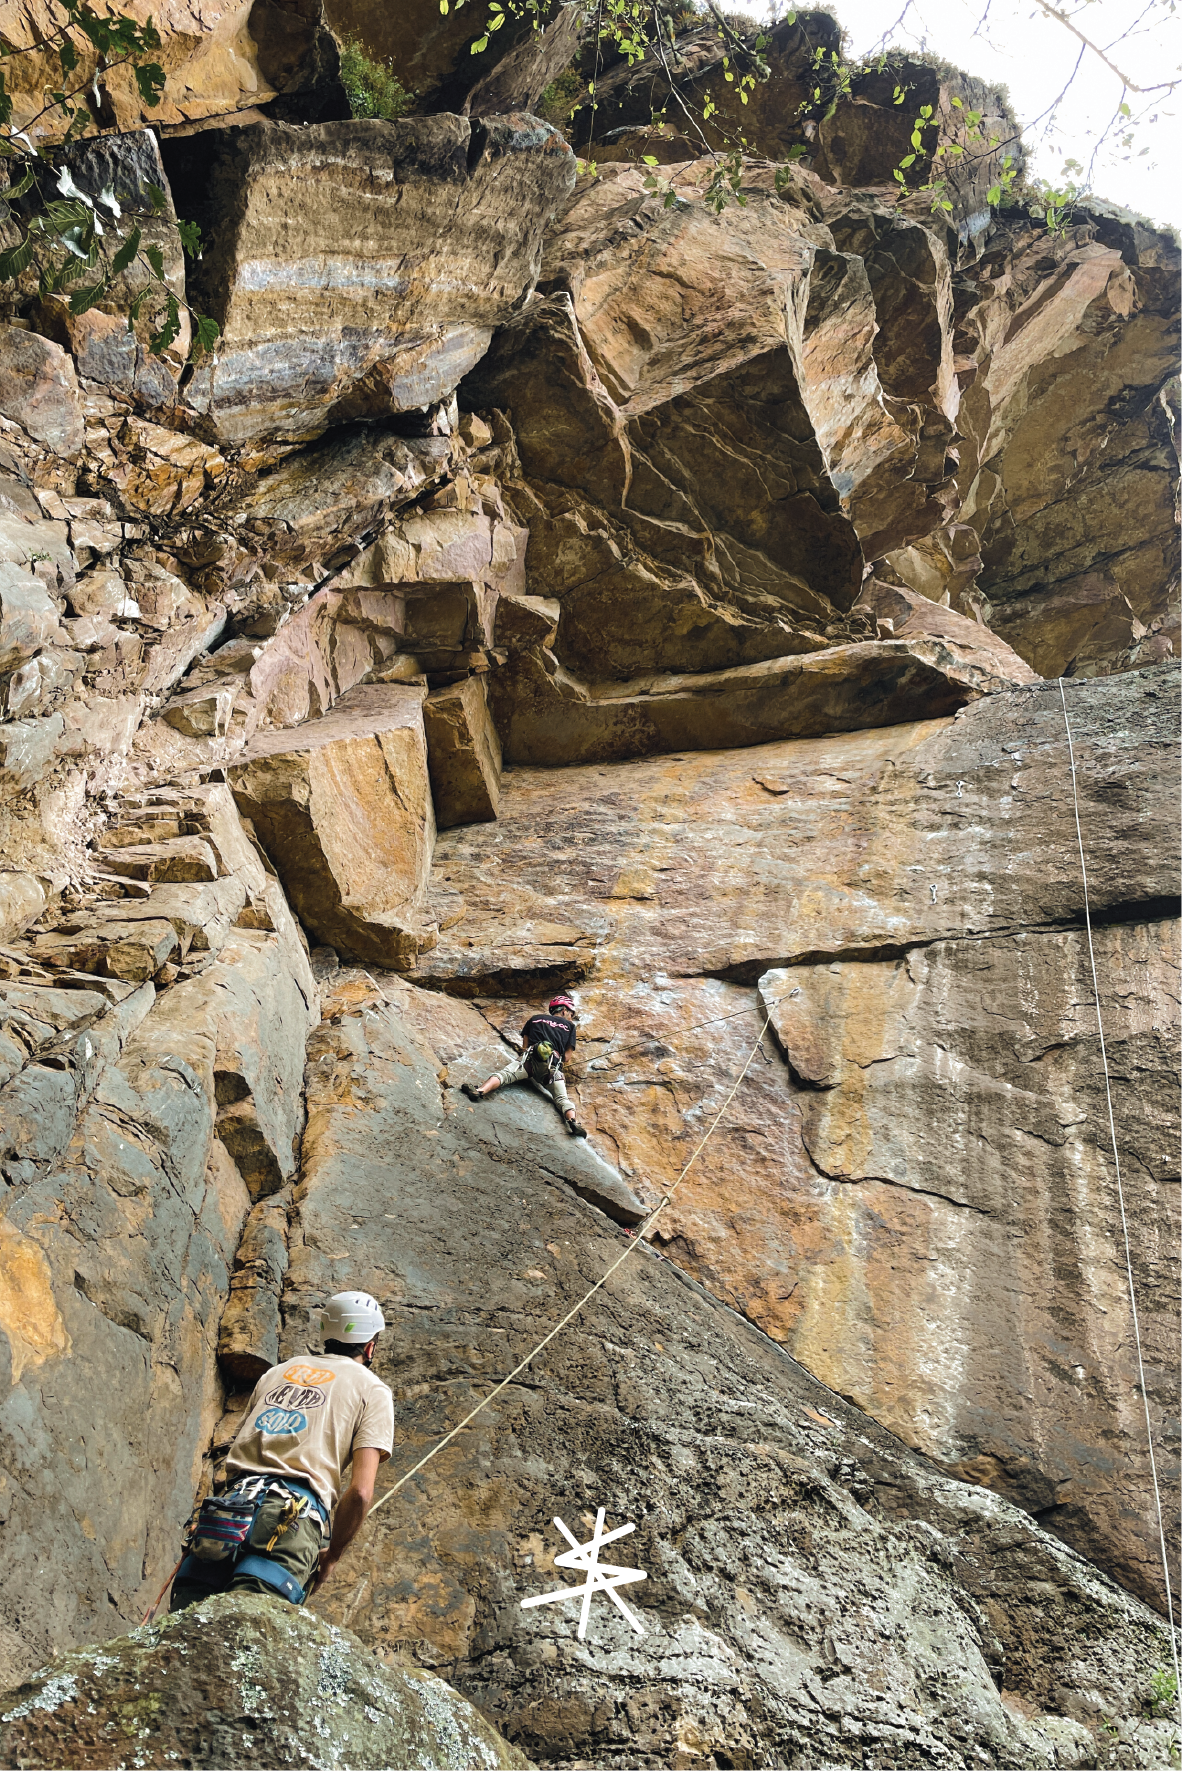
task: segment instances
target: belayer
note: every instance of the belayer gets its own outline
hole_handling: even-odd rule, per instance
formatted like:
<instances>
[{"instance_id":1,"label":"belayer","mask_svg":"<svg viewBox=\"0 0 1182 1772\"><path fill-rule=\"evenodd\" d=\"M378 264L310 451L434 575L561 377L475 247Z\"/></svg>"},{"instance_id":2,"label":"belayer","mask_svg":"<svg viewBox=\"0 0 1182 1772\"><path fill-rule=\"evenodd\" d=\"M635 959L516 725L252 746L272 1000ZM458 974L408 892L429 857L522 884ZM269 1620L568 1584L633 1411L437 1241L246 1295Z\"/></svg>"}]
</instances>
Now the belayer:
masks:
<instances>
[{"instance_id":1,"label":"belayer","mask_svg":"<svg viewBox=\"0 0 1182 1772\"><path fill-rule=\"evenodd\" d=\"M320 1316L324 1352L282 1362L260 1377L227 1457L228 1488L205 1499L188 1530L170 1601L170 1612L227 1589L279 1596L298 1606L326 1580L363 1523L372 1501L377 1468L392 1452L394 1419L392 1391L369 1370L385 1319L374 1298L355 1291L332 1296ZM348 1488L343 1473L352 1466Z\"/></svg>"},{"instance_id":2,"label":"belayer","mask_svg":"<svg viewBox=\"0 0 1182 1772\"><path fill-rule=\"evenodd\" d=\"M552 1097L571 1136L587 1137L586 1129L577 1119L568 1097L563 1074L563 1063L567 1053L575 1048L577 1014L574 1003L568 996L560 995L550 1000L547 1014L534 1014L523 1027L523 1055L515 1066L489 1078L478 1087L465 1082L463 1092L473 1101L481 1100L500 1088L527 1081L533 1082Z\"/></svg>"}]
</instances>

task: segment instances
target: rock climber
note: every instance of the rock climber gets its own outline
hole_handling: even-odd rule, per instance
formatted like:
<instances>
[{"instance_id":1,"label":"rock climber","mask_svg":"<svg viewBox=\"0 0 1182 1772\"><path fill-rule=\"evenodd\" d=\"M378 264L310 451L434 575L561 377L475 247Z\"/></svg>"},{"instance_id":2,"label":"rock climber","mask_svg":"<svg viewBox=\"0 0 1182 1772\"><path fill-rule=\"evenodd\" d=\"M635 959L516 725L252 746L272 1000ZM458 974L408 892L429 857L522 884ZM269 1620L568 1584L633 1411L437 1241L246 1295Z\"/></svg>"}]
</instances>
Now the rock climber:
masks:
<instances>
[{"instance_id":1,"label":"rock climber","mask_svg":"<svg viewBox=\"0 0 1182 1772\"><path fill-rule=\"evenodd\" d=\"M491 1077L478 1087L465 1082L463 1092L473 1101L481 1100L500 1088L526 1081L533 1082L550 1095L561 1113L568 1131L572 1136L586 1138L586 1129L578 1120L568 1098L563 1073L563 1064L567 1053L575 1048L577 1012L570 996L558 995L550 1000L547 1014L534 1014L525 1024L522 1035L523 1054L517 1065Z\"/></svg>"},{"instance_id":2,"label":"rock climber","mask_svg":"<svg viewBox=\"0 0 1182 1772\"><path fill-rule=\"evenodd\" d=\"M393 1443L393 1400L390 1388L370 1371L384 1317L376 1301L364 1292L344 1292L330 1297L321 1314L323 1352L282 1362L260 1377L227 1457L228 1487L219 1495L207 1497L188 1533L172 1591L171 1612L226 1589L281 1596L297 1606L328 1579L371 1508L378 1465L391 1455ZM347 1489L343 1473L352 1466Z\"/></svg>"}]
</instances>

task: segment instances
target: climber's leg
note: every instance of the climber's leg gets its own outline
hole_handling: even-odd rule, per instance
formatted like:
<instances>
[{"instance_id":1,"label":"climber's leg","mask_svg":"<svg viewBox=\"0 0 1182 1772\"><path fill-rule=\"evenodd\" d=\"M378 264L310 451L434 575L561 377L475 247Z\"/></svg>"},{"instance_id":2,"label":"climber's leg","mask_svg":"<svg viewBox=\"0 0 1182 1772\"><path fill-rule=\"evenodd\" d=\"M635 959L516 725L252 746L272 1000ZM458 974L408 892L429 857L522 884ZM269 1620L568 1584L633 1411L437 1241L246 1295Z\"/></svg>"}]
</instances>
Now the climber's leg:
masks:
<instances>
[{"instance_id":1,"label":"climber's leg","mask_svg":"<svg viewBox=\"0 0 1182 1772\"><path fill-rule=\"evenodd\" d=\"M586 1130L577 1119L574 1109L570 1101L562 1072L558 1069L549 1080L550 1091L557 1107L562 1115L568 1131L573 1136L586 1138Z\"/></svg>"},{"instance_id":2,"label":"climber's leg","mask_svg":"<svg viewBox=\"0 0 1182 1772\"><path fill-rule=\"evenodd\" d=\"M478 1087L466 1082L462 1086L463 1093L471 1100L480 1101L498 1089L528 1080L528 1073L523 1060L511 1068L491 1077Z\"/></svg>"}]
</instances>

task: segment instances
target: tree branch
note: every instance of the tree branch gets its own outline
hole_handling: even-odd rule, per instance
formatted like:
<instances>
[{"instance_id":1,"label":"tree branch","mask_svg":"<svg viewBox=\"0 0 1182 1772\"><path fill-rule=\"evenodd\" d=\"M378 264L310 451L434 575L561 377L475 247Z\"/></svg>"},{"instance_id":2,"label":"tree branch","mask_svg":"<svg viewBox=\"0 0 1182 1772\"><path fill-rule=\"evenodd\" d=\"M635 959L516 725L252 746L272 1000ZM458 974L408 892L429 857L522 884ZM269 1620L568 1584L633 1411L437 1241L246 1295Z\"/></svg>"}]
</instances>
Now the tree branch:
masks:
<instances>
[{"instance_id":1,"label":"tree branch","mask_svg":"<svg viewBox=\"0 0 1182 1772\"><path fill-rule=\"evenodd\" d=\"M1057 21L1098 57L1101 62L1119 79L1127 90L1143 95L1155 92L1174 90L1180 84L1177 80L1158 83L1152 86L1144 87L1131 80L1108 56L1101 48L1084 34L1064 12L1047 0L1034 0L1043 14Z\"/></svg>"}]
</instances>

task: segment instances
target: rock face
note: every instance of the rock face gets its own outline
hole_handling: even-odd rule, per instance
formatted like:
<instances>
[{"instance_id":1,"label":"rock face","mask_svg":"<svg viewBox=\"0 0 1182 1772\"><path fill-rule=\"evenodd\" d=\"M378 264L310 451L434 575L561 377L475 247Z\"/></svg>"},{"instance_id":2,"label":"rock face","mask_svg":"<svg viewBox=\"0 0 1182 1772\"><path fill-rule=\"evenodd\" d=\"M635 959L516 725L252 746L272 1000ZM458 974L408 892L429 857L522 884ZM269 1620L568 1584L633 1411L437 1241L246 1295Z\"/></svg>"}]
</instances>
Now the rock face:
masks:
<instances>
[{"instance_id":1,"label":"rock face","mask_svg":"<svg viewBox=\"0 0 1182 1772\"><path fill-rule=\"evenodd\" d=\"M207 137L185 138L170 150L170 171L219 222L201 279L201 297L223 330L215 360L190 398L228 440L314 436L332 422L421 408L445 398L488 347L492 331L533 288L545 220L574 183L574 156L556 131L525 114L476 123L455 116L392 123L338 123L299 128L261 123L221 133L213 151Z\"/></svg>"},{"instance_id":2,"label":"rock face","mask_svg":"<svg viewBox=\"0 0 1182 1772\"><path fill-rule=\"evenodd\" d=\"M618 129L594 174L525 105L572 60L581 9L507 23L472 57L473 13L418 0L376 19L416 104L398 123L346 122L318 6L259 1L211 23L160 15L170 82L160 147L108 91L119 131L62 150L88 190L117 175L175 291L221 319L220 347L188 368L127 327L132 272L84 315L24 277L9 288L0 334L0 1505L13 1547L0 1573L0 1655L13 1677L141 1617L175 1561L182 1524L217 1473L255 1376L304 1345L326 1291L369 1286L392 1323L380 1357L399 1398L393 1482L628 1255L531 1365L381 1510L317 1607L404 1665L389 1676L304 1615L217 1609L41 1675L3 1709L9 1757L27 1764L161 1757L127 1732L168 1692L182 1721L161 1752L191 1763L473 1763L463 1703L412 1671L442 1672L516 1747L480 1733L491 1764L652 1765L1146 1766L1171 1758L1161 1707L1171 1658L1092 982L1095 951L1156 1459L1176 1521L1178 904L1174 240L1098 202L1053 236L1021 200L993 215L969 165L945 225L889 177L908 118L872 73L816 124L805 160L718 167L671 127L649 128L654 69L605 67L599 103ZM644 1638L599 1598L583 1642L565 1610L519 1608L553 1581L554 1519L590 1524L634 1525ZM576 1141L536 1086L469 1105L458 1085L506 1070L526 1016L559 987L578 991L582 1023L567 1075L590 1138ZM810 13L776 27L750 116L776 155L799 145L801 80L836 24ZM936 117L1001 103L966 77L916 64L907 77ZM713 28L678 32L676 75L731 103ZM206 257L185 259L175 214L202 222ZM1093 928L1089 951L1074 810L1077 783ZM9 57L22 111L35 52ZM309 1667L345 1698L326 1718Z\"/></svg>"},{"instance_id":3,"label":"rock face","mask_svg":"<svg viewBox=\"0 0 1182 1772\"><path fill-rule=\"evenodd\" d=\"M675 1177L760 1027L747 986L756 983L787 1063L767 1050L752 1073L760 1104L714 1137L709 1166L690 1178L656 1234L663 1247L831 1385L942 1465L1007 1493L1146 1597L1162 1598L1147 1463L1086 947L1069 766L1057 687L993 696L956 719L840 739L573 772L512 771L497 824L442 836L436 876L468 906L415 973L433 986L482 1000L582 981L583 1035L596 1056L583 1084L583 1110L650 1204ZM1133 1253L1152 1394L1162 1432L1176 1354L1169 1226L1178 1201L1173 1092L1163 1087L1178 1026L1176 915L1176 673L1167 667L1069 692L1096 939L1125 1185L1139 1234ZM1133 842L1145 861L1135 885L1125 864Z\"/></svg>"},{"instance_id":4,"label":"rock face","mask_svg":"<svg viewBox=\"0 0 1182 1772\"><path fill-rule=\"evenodd\" d=\"M633 1244L635 1253L531 1368L377 1514L337 1579L314 1603L330 1619L344 1616L378 1649L402 1644L461 1688L530 1756L550 1764L651 1765L765 1758L777 1764L884 1763L1095 1764L1091 1719L1124 1711L1162 1636L1157 1619L996 1494L939 1475L668 1262ZM325 1024L309 1046L309 1129L283 1309L287 1353L305 1347L319 1298L348 1275L378 1293L394 1328L379 1364L397 1397L401 1436L390 1473L407 1471L582 1295L628 1245L625 1236L571 1192L570 1145L549 1105L523 1094L471 1107L453 1085L492 1063L496 1042L484 1014L400 981L345 973L326 980ZM642 1639L599 1599L584 1644L575 1640L571 1611L521 1611L521 1601L561 1584L553 1515L589 1530L597 1508L638 1529L616 1553L649 1577L628 1593L646 1628ZM1072 1647L1047 1654L1049 1637Z\"/></svg>"},{"instance_id":5,"label":"rock face","mask_svg":"<svg viewBox=\"0 0 1182 1772\"><path fill-rule=\"evenodd\" d=\"M127 8L141 23L151 18L163 41L157 57L167 77L160 105L148 107L137 90L132 68L119 58L112 67L79 32L77 69L71 77L84 90L92 80L105 127L131 131L154 125L182 126L271 101L282 95L307 94L314 104L316 89L336 72L336 51L317 0L236 0L212 13L188 0L163 0L163 4ZM46 41L45 17L36 6L7 0L0 10L0 30L18 52L6 80L14 101L14 124L23 125L34 119L36 137L56 141L65 132L67 120L59 110L46 113L45 93L60 86L63 72L56 51L39 47Z\"/></svg>"},{"instance_id":6,"label":"rock face","mask_svg":"<svg viewBox=\"0 0 1182 1772\"><path fill-rule=\"evenodd\" d=\"M124 1765L129 1752L196 1767L278 1767L340 1764L450 1768L520 1768L529 1763L488 1725L478 1711L439 1679L417 1668L382 1664L349 1632L254 1594L215 1598L91 1651L70 1655L50 1665L0 1701L0 1750L6 1760L44 1767L106 1768Z\"/></svg>"},{"instance_id":7,"label":"rock face","mask_svg":"<svg viewBox=\"0 0 1182 1772\"><path fill-rule=\"evenodd\" d=\"M31 1656L107 1634L152 1601L156 1561L167 1561L192 1499L223 1392L216 1365L218 1328L234 1256L253 1195L269 1192L292 1173L304 1117L300 1086L305 1032L318 1002L298 928L243 834L225 787L197 791L189 805L212 825L222 863L210 885L152 886L147 904L116 900L105 928L96 906L80 953L80 930L7 961L0 987L0 1163L6 1182L5 1216L0 1223L0 1321L9 1379L0 1417L12 1551L3 1579L5 1622ZM153 956L162 962L144 983L124 975L143 973ZM251 901L267 913L249 927Z\"/></svg>"}]
</instances>

